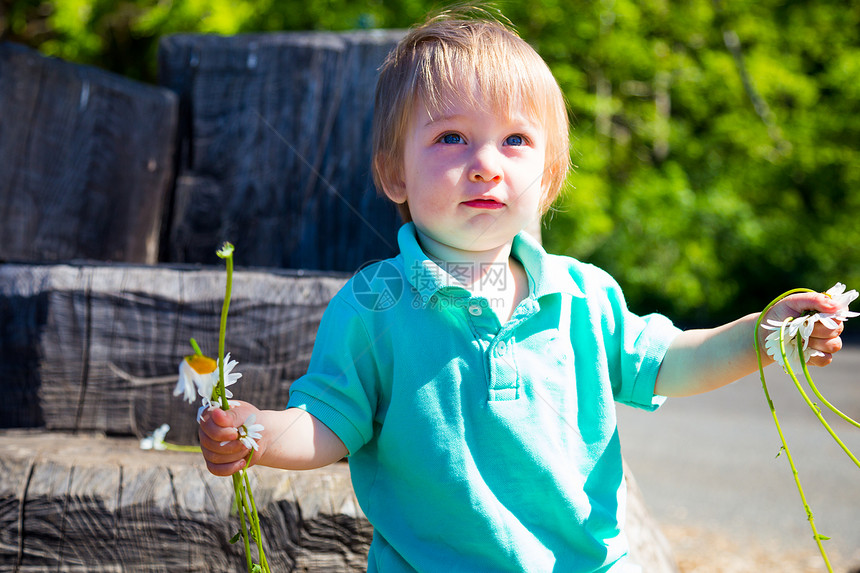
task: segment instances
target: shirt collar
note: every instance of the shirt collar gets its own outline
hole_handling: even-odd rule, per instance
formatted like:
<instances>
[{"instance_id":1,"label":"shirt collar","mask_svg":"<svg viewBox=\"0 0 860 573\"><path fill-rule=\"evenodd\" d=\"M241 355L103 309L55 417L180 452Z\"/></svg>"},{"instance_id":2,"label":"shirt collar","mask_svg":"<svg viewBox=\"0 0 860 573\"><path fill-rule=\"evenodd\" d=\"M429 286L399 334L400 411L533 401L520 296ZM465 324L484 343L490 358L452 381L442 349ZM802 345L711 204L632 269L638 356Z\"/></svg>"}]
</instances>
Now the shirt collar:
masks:
<instances>
[{"instance_id":1,"label":"shirt collar","mask_svg":"<svg viewBox=\"0 0 860 573\"><path fill-rule=\"evenodd\" d=\"M537 240L531 235L525 231L521 231L514 239L512 246L512 253L522 264L528 274L530 294L536 299L546 295L558 293L568 294L580 298L585 296L580 288L567 270L567 265L560 265L556 263L557 258L548 254Z\"/></svg>"},{"instance_id":2,"label":"shirt collar","mask_svg":"<svg viewBox=\"0 0 860 573\"><path fill-rule=\"evenodd\" d=\"M531 235L523 230L514 239L512 245L512 254L523 264L528 276L530 293L536 299L549 294L558 293L565 293L578 297L584 297L582 291L569 274L561 266L552 264L553 259ZM410 222L403 225L398 233L398 240L407 280L422 296L423 300L428 301L435 294L444 289L458 290L463 294L468 294L459 281L436 263L430 260L420 246L414 224Z\"/></svg>"},{"instance_id":3,"label":"shirt collar","mask_svg":"<svg viewBox=\"0 0 860 573\"><path fill-rule=\"evenodd\" d=\"M417 231L413 222L403 224L398 233L398 240L407 280L420 294L423 301L429 301L433 295L444 289L460 290L460 294L468 294L467 290L463 288L460 282L426 255L418 242Z\"/></svg>"}]
</instances>

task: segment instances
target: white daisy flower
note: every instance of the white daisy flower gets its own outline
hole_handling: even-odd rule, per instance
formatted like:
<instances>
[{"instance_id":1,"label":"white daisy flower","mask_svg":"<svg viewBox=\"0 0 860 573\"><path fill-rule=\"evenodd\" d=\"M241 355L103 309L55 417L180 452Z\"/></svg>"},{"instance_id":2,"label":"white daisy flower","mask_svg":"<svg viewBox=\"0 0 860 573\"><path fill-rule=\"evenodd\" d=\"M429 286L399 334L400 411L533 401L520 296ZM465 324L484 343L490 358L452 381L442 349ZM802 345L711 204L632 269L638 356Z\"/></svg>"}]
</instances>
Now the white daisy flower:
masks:
<instances>
[{"instance_id":1,"label":"white daisy flower","mask_svg":"<svg viewBox=\"0 0 860 573\"><path fill-rule=\"evenodd\" d=\"M234 360L230 360L230 352L225 357L224 375L225 397L229 398L233 397L232 393L227 388L237 382L242 376L242 374L237 372L235 373L232 372L238 362Z\"/></svg>"},{"instance_id":2,"label":"white daisy flower","mask_svg":"<svg viewBox=\"0 0 860 573\"><path fill-rule=\"evenodd\" d=\"M158 450L166 450L165 437L171 427L167 424L162 424L150 434L140 440L140 448L144 450L149 450L153 449Z\"/></svg>"},{"instance_id":3,"label":"white daisy flower","mask_svg":"<svg viewBox=\"0 0 860 573\"><path fill-rule=\"evenodd\" d=\"M262 437L261 431L265 429L263 425L254 423L256 418L254 414L251 414L246 420L244 424L237 429L239 436L239 441L243 443L249 449L257 450L258 448L256 441Z\"/></svg>"},{"instance_id":4,"label":"white daisy flower","mask_svg":"<svg viewBox=\"0 0 860 573\"><path fill-rule=\"evenodd\" d=\"M802 368L800 361L800 355L798 346L799 342L803 345L803 354L806 361L815 356L823 356L823 353L814 349L810 350L807 348L808 344L808 337L789 336L789 329L786 327L784 343L786 356L794 372L799 372ZM780 348L779 340L780 332L778 329L766 336L765 344L766 352L778 363L785 369L785 365Z\"/></svg>"},{"instance_id":5,"label":"white daisy flower","mask_svg":"<svg viewBox=\"0 0 860 573\"><path fill-rule=\"evenodd\" d=\"M201 393L201 388L206 387L211 385L212 374L216 371L217 363L214 359L205 356L201 354L196 354L183 357L179 367L179 379L173 393L176 396L182 395L184 400L190 403L194 401L195 393ZM214 377L217 379L217 372Z\"/></svg>"},{"instance_id":6,"label":"white daisy flower","mask_svg":"<svg viewBox=\"0 0 860 573\"><path fill-rule=\"evenodd\" d=\"M820 321L829 328L834 329L838 326L836 320L842 321L852 317L860 316L860 313L855 312L848 310L848 305L860 296L857 290L852 289L851 291L845 292L846 286L841 283L837 283L833 287L824 293L841 307L836 311L831 313L820 313Z\"/></svg>"},{"instance_id":7,"label":"white daisy flower","mask_svg":"<svg viewBox=\"0 0 860 573\"><path fill-rule=\"evenodd\" d=\"M795 318L788 318L783 321L767 320L767 324L762 324L762 328L774 331L766 337L765 346L767 353L785 369L785 363L783 359L779 343L780 331L785 324L784 337L784 344L787 358L795 372L801 369L799 348L802 348L805 361L816 356L824 356L824 353L814 349L808 350L809 339L816 322L820 322L828 328L834 329L838 327L837 321L843 321L853 317L860 316L860 313L849 311L847 306L859 296L856 290L845 292L846 286L837 282L833 287L824 293L839 305L838 311L828 313L814 313Z\"/></svg>"},{"instance_id":8,"label":"white daisy flower","mask_svg":"<svg viewBox=\"0 0 860 573\"><path fill-rule=\"evenodd\" d=\"M793 338L799 333L805 342L804 349L814 327L815 322L820 319L820 314L816 313L795 318L788 318L782 321L768 319L766 324L761 326L766 329L777 331L777 341L778 339L778 332L785 324L785 336L786 340Z\"/></svg>"},{"instance_id":9,"label":"white daisy flower","mask_svg":"<svg viewBox=\"0 0 860 573\"><path fill-rule=\"evenodd\" d=\"M217 385L219 373L220 360L216 362L216 368L212 375L211 379L205 381L205 384L198 386L198 392L202 399L204 405L220 406L220 402L215 395L215 389ZM242 373L233 373L232 371L239 362L230 359L230 352L225 357L224 373L225 383L225 397L230 398L233 396L228 387L236 383L242 377Z\"/></svg>"}]
</instances>

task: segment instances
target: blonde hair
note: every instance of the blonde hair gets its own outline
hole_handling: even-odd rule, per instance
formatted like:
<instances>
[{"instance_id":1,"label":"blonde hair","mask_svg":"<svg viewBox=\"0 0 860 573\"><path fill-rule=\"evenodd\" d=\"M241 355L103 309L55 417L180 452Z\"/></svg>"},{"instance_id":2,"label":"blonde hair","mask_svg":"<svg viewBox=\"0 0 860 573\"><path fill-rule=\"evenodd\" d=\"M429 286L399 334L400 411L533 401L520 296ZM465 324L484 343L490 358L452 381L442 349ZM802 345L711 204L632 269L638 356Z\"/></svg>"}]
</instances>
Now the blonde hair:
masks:
<instances>
[{"instance_id":1,"label":"blonde hair","mask_svg":"<svg viewBox=\"0 0 860 573\"><path fill-rule=\"evenodd\" d=\"M473 7L446 11L411 29L389 54L381 67L376 93L373 127L373 177L379 191L383 192L388 181L400 176L403 162L403 144L413 106L421 100L431 112L439 112L455 101L465 101L470 105L510 116L522 105L529 117L544 128L547 138L544 181L546 193L541 205L543 213L548 209L561 190L569 168L569 123L562 92L545 62L511 27L490 16L487 11ZM407 204L401 204L399 209L405 221L411 220ZM463 89L472 86L477 89Z\"/></svg>"}]
</instances>

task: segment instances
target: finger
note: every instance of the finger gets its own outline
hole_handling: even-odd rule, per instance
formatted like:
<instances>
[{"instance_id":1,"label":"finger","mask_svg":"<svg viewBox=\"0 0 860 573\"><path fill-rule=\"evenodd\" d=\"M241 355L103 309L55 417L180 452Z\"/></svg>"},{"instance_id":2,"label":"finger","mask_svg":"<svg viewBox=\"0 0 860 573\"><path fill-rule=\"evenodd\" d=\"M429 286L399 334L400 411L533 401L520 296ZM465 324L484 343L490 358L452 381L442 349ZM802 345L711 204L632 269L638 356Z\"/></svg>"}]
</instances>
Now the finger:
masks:
<instances>
[{"instance_id":1,"label":"finger","mask_svg":"<svg viewBox=\"0 0 860 573\"><path fill-rule=\"evenodd\" d=\"M238 439L238 433L235 427L227 427L217 424L213 419L209 418L201 421L198 431L198 435L203 445L204 441L204 437L209 439L210 442L218 443L228 441L232 441Z\"/></svg>"},{"instance_id":2,"label":"finger","mask_svg":"<svg viewBox=\"0 0 860 573\"><path fill-rule=\"evenodd\" d=\"M238 435L234 430L231 436L225 436L224 439L216 438L201 432L198 433L201 448L204 452L209 451L219 454L233 456L233 459L246 456L248 449L237 439Z\"/></svg>"},{"instance_id":3,"label":"finger","mask_svg":"<svg viewBox=\"0 0 860 573\"><path fill-rule=\"evenodd\" d=\"M830 323L836 322L837 327L833 328L819 321L815 323L811 335L812 337L821 338L834 338L840 336L844 329L844 323L841 321L835 321L835 320Z\"/></svg>"},{"instance_id":4,"label":"finger","mask_svg":"<svg viewBox=\"0 0 860 573\"><path fill-rule=\"evenodd\" d=\"M785 304L799 314L811 310L817 312L836 312L839 307L834 300L830 297L821 293L800 293L784 298Z\"/></svg>"},{"instance_id":5,"label":"finger","mask_svg":"<svg viewBox=\"0 0 860 573\"><path fill-rule=\"evenodd\" d=\"M204 448L200 448L202 449L204 459L209 463L221 465L231 464L247 458L247 455L238 454L236 453L225 453L220 450L208 450Z\"/></svg>"},{"instance_id":6,"label":"finger","mask_svg":"<svg viewBox=\"0 0 860 573\"><path fill-rule=\"evenodd\" d=\"M815 356L810 358L808 363L814 366L821 367L829 365L832 361L833 357L831 353L824 353L824 356Z\"/></svg>"},{"instance_id":7,"label":"finger","mask_svg":"<svg viewBox=\"0 0 860 573\"><path fill-rule=\"evenodd\" d=\"M809 348L817 350L826 354L832 354L841 350L843 346L843 342L840 336L835 336L833 337L811 337L808 344Z\"/></svg>"},{"instance_id":8,"label":"finger","mask_svg":"<svg viewBox=\"0 0 860 573\"><path fill-rule=\"evenodd\" d=\"M217 425L226 428L235 428L241 426L246 416L242 416L237 409L233 408L227 410L223 410L219 408L210 408L209 413L210 419Z\"/></svg>"},{"instance_id":9,"label":"finger","mask_svg":"<svg viewBox=\"0 0 860 573\"><path fill-rule=\"evenodd\" d=\"M245 460L243 459L235 462L219 464L220 463L212 463L207 460L207 468L213 475L225 477L230 476L241 470L245 465Z\"/></svg>"}]
</instances>

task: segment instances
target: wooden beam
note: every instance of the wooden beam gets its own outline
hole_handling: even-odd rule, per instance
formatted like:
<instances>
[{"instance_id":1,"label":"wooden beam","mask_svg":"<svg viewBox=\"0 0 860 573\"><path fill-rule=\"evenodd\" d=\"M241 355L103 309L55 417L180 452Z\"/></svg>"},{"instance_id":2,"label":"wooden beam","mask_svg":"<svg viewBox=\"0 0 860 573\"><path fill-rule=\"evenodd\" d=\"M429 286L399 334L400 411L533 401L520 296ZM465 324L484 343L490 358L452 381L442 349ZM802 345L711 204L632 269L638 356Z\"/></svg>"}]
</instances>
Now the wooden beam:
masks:
<instances>
[{"instance_id":1,"label":"wooden beam","mask_svg":"<svg viewBox=\"0 0 860 573\"><path fill-rule=\"evenodd\" d=\"M0 260L33 261L56 261L86 259L146 263L157 262L163 212L174 178L173 159L178 105L176 95L166 89L144 84L105 71L41 56L36 51L8 42L0 42L0 109L2 113L2 133L0 149Z\"/></svg>"},{"instance_id":2,"label":"wooden beam","mask_svg":"<svg viewBox=\"0 0 860 573\"><path fill-rule=\"evenodd\" d=\"M226 541L239 529L238 520L230 511L233 493L230 479L209 475L200 454L163 451L140 451L138 440L37 431L0 431L0 569L34 572L79 571L102 573L121 571L156 572L243 571L244 553L241 544L231 545ZM252 487L260 515L267 558L274 571L364 571L372 530L360 510L351 489L347 464L338 463L318 471L290 472L260 467L251 469Z\"/></svg>"},{"instance_id":3,"label":"wooden beam","mask_svg":"<svg viewBox=\"0 0 860 573\"><path fill-rule=\"evenodd\" d=\"M377 69L403 32L378 30L363 32L297 32L230 36L176 35L163 38L159 47L160 82L180 96L178 175L170 227L169 247L163 261L217 263L211 246L227 240L237 245L245 265L354 272L368 261L392 256L397 253L396 234L401 222L392 203L378 196L371 179L371 129Z\"/></svg>"},{"instance_id":4,"label":"wooden beam","mask_svg":"<svg viewBox=\"0 0 860 573\"><path fill-rule=\"evenodd\" d=\"M171 425L176 443L196 444L195 414L200 402L190 405L172 395L182 357L193 352L188 340L194 336L206 354L215 357L226 276L222 268L116 265L28 265L0 264L0 391L8 398L0 403L0 416L7 427L41 427L48 429L142 436L165 422ZM321 316L329 301L348 279L344 273L238 270L234 275L233 295L228 320L226 346L244 377L232 390L236 396L268 409L285 407L291 382L306 371Z\"/></svg>"}]
</instances>

